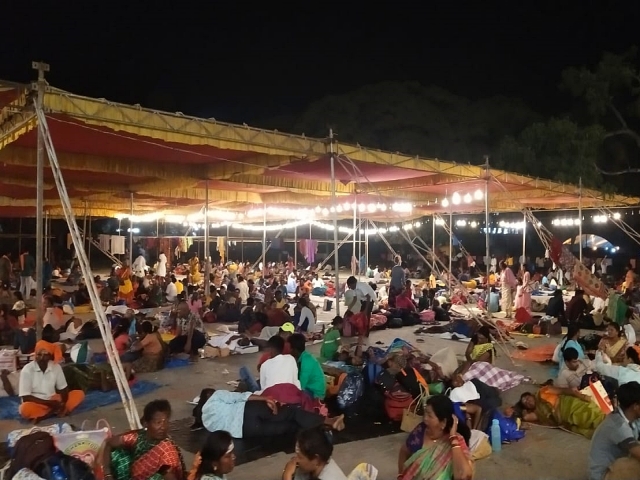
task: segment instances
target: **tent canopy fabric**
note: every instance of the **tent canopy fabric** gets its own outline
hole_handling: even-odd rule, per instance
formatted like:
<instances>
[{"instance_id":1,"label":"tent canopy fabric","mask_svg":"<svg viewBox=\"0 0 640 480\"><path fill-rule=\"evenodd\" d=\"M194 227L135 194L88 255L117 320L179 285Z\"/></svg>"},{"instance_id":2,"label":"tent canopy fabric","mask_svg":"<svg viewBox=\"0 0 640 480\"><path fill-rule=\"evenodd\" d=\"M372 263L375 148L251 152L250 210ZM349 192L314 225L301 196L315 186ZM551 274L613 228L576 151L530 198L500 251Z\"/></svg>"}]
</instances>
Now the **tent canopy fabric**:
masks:
<instances>
[{"instance_id":1,"label":"tent canopy fabric","mask_svg":"<svg viewBox=\"0 0 640 480\"><path fill-rule=\"evenodd\" d=\"M612 243L600 236L592 234L585 234L569 238L563 242L566 245L582 245L583 248L605 249L609 249L615 247Z\"/></svg>"},{"instance_id":2,"label":"tent canopy fabric","mask_svg":"<svg viewBox=\"0 0 640 480\"><path fill-rule=\"evenodd\" d=\"M136 216L158 211L168 214L185 214L200 211L208 194L210 208L233 212L245 212L266 204L294 208L323 208L331 206L330 144L328 140L268 131L175 113L168 113L76 95L48 86L44 98L44 107L51 134L73 206L79 212L88 211L91 215L111 217L129 213L132 193ZM450 211L442 206L442 199L456 192L462 196L486 189L487 177L484 166L475 166L367 149L358 145L334 143L336 187L339 202L388 203L404 202L412 204L412 217ZM36 121L33 110L31 86L0 81L0 216L36 216ZM519 211L525 207L536 209L573 209L577 207L579 194L576 186L491 169L488 187L490 211ZM583 188L582 207L638 205L640 199L619 195L604 196L599 192ZM49 167L45 171L44 209L53 216L62 215L62 209ZM484 211L484 200L454 206L455 213ZM391 211L371 213L373 219L394 219Z\"/></svg>"}]
</instances>

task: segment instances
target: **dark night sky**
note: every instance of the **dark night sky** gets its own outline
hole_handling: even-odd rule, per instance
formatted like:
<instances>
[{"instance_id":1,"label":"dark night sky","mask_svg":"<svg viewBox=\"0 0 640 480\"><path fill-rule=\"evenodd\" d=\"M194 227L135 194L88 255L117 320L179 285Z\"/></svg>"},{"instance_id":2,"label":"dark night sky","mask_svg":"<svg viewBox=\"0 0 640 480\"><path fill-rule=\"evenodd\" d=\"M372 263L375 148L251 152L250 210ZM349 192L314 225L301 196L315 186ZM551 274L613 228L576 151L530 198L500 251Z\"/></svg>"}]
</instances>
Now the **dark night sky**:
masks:
<instances>
[{"instance_id":1,"label":"dark night sky","mask_svg":"<svg viewBox=\"0 0 640 480\"><path fill-rule=\"evenodd\" d=\"M640 22L640 1L609 2L623 7L604 7L602 3L588 1L432 2L282 2L283 7L254 2L177 2L175 8L161 7L162 2L142 0L122 2L71 2L43 0L37 3L9 1L3 7L3 21L0 27L0 78L18 81L33 80L30 61L41 59L51 64L50 84L80 94L235 122L258 123L261 119L302 110L309 102L331 93L342 93L362 85L388 80L416 80L426 85L433 84L472 98L501 94L520 97L543 114L565 109L567 100L557 88L563 66L595 63L604 50L619 52L640 41L637 26Z\"/></svg>"}]
</instances>

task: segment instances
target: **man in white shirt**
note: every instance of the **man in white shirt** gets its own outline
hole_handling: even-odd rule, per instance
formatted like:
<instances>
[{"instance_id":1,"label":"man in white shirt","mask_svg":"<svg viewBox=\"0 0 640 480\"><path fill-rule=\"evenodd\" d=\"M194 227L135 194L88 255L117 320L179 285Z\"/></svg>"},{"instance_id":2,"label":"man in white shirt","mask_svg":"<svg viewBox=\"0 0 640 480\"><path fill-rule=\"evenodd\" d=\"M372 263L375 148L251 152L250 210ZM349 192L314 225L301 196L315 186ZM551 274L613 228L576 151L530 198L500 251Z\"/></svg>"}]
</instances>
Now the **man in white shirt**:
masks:
<instances>
[{"instance_id":1,"label":"man in white shirt","mask_svg":"<svg viewBox=\"0 0 640 480\"><path fill-rule=\"evenodd\" d=\"M555 385L560 388L579 388L584 375L592 371L591 361L587 360L582 360L578 358L579 355L577 350L571 347L565 349L562 353L564 361L564 365L557 378Z\"/></svg>"},{"instance_id":2,"label":"man in white shirt","mask_svg":"<svg viewBox=\"0 0 640 480\"><path fill-rule=\"evenodd\" d=\"M325 286L325 284L322 278L321 278L316 274L314 274L312 285L314 289L317 288L321 288Z\"/></svg>"},{"instance_id":3,"label":"man in white shirt","mask_svg":"<svg viewBox=\"0 0 640 480\"><path fill-rule=\"evenodd\" d=\"M246 305L247 301L249 297L249 289L248 285L246 281L242 275L237 275L237 284L236 286L238 291L238 295L241 301L241 305Z\"/></svg>"},{"instance_id":4,"label":"man in white shirt","mask_svg":"<svg viewBox=\"0 0 640 480\"><path fill-rule=\"evenodd\" d=\"M166 297L167 301L172 303L176 301L178 295L176 283L176 278L172 275L171 279L166 288Z\"/></svg>"},{"instance_id":5,"label":"man in white shirt","mask_svg":"<svg viewBox=\"0 0 640 480\"><path fill-rule=\"evenodd\" d=\"M21 371L19 383L19 395L22 400L19 410L22 417L36 422L52 416L65 416L75 409L84 399L85 395L82 390L69 391L67 383L61 366L53 360L55 356L57 361L61 361L61 354L57 345L44 341L38 341L35 348L35 360L26 365Z\"/></svg>"},{"instance_id":6,"label":"man in white shirt","mask_svg":"<svg viewBox=\"0 0 640 480\"><path fill-rule=\"evenodd\" d=\"M260 367L260 387L262 391L275 385L282 384L292 384L300 389L301 385L298 376L298 367L295 358L291 355L287 355L283 354L285 341L280 335L276 335L268 340L267 347L271 351L272 358L264 362Z\"/></svg>"},{"instance_id":7,"label":"man in white shirt","mask_svg":"<svg viewBox=\"0 0 640 480\"><path fill-rule=\"evenodd\" d=\"M352 291L356 294L353 296L347 296L347 292L345 292L345 303L348 310L354 313L361 311L366 312L367 321L365 326L366 330L364 337L368 339L371 315L374 305L377 301L377 296L375 290L368 283L362 282L358 282L354 276L350 276L347 281L347 289Z\"/></svg>"}]
</instances>

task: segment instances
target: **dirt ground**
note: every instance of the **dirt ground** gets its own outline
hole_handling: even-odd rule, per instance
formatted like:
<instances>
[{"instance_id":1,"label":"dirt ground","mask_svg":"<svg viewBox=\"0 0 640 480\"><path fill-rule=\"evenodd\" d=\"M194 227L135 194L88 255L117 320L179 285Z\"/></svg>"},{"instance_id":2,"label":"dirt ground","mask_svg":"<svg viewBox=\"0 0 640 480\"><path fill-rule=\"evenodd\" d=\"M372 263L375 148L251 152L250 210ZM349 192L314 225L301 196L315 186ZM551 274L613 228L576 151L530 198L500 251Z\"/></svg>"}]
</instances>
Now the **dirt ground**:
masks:
<instances>
[{"instance_id":1,"label":"dirt ground","mask_svg":"<svg viewBox=\"0 0 640 480\"><path fill-rule=\"evenodd\" d=\"M508 478L525 479L585 479L586 475L589 441L579 436L553 429L533 427L520 442L504 446L502 451L476 463L476 480ZM163 386L149 394L135 398L139 414L148 401L163 397L171 402L173 411L172 418L190 424L192 406L186 402L197 396L202 388L208 386L220 389L232 389L226 382L239 379L238 368L246 366L255 372L259 353L201 360L192 365L141 375L142 379L157 383ZM379 480L393 479L397 474L397 456L400 445L406 438L406 434L397 434L337 445L333 457L346 473L362 462L370 463L380 470ZM372 332L370 341L389 345L394 338L400 337L412 343L426 353L434 353L443 348L451 348L459 358L463 358L467 343L441 339L434 336L422 335L423 343L416 343L415 326L398 329ZM230 476L230 480L279 480L288 457L284 452L238 466ZM127 431L128 425L122 404L114 404L63 419L74 425L80 425L86 420L93 424L100 419L107 419L115 433ZM500 349L496 362L497 366L517 371L532 378L535 383L540 383L549 378L549 365L523 361L513 361ZM523 391L534 390L534 386L525 384L503 393L504 405L515 403ZM10 431L29 426L20 422L2 420L0 424L0 439L4 440ZM517 337L531 347L560 341L560 337L531 339L524 337ZM319 323L329 323L336 311L321 312L322 299L315 299L318 306ZM91 341L94 351L103 351L102 341ZM185 462L190 466L194 454L184 451ZM320 345L309 346L311 353L318 353Z\"/></svg>"}]
</instances>

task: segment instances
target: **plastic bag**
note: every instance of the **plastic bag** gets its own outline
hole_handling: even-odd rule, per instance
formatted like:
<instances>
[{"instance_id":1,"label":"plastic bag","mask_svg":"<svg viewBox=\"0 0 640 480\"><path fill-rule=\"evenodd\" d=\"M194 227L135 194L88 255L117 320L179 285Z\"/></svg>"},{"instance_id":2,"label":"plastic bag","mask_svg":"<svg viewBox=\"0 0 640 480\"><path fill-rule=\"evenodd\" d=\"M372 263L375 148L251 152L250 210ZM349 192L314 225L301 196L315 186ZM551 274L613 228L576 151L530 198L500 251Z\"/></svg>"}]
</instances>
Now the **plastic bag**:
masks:
<instances>
[{"instance_id":1,"label":"plastic bag","mask_svg":"<svg viewBox=\"0 0 640 480\"><path fill-rule=\"evenodd\" d=\"M340 409L344 409L353 406L363 394L364 390L364 380L362 374L355 372L349 372L341 385L337 397L337 403Z\"/></svg>"},{"instance_id":2,"label":"plastic bag","mask_svg":"<svg viewBox=\"0 0 640 480\"><path fill-rule=\"evenodd\" d=\"M65 454L72 456L83 461L89 465L93 465L97 454L102 444L111 434L111 428L106 420L99 420L94 430L84 430L53 435L55 440L55 444L58 449Z\"/></svg>"},{"instance_id":3,"label":"plastic bag","mask_svg":"<svg viewBox=\"0 0 640 480\"><path fill-rule=\"evenodd\" d=\"M506 417L496 410L493 415L492 420L497 419L499 422L501 433L501 439L502 443L508 443L518 441L525 437L525 431L519 430L516 422L513 418ZM489 440L491 441L491 429L492 421L490 421L489 426L486 432L489 436Z\"/></svg>"}]
</instances>

